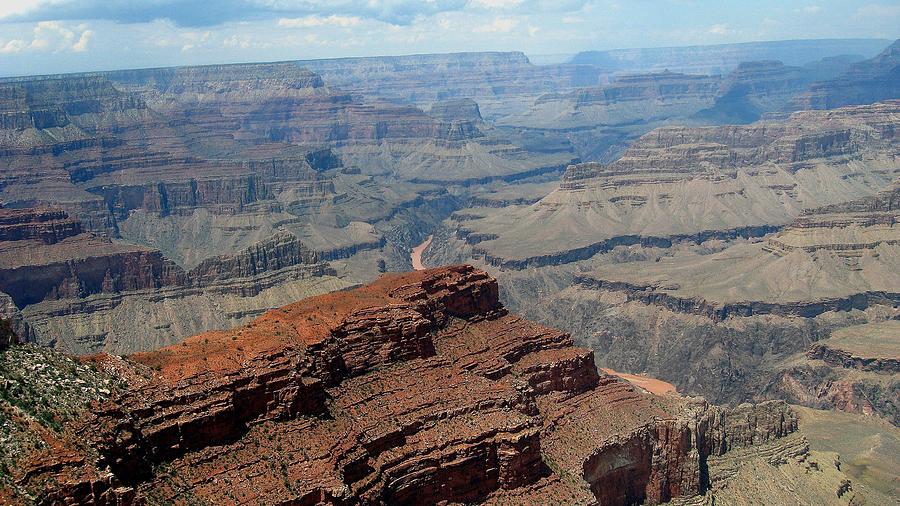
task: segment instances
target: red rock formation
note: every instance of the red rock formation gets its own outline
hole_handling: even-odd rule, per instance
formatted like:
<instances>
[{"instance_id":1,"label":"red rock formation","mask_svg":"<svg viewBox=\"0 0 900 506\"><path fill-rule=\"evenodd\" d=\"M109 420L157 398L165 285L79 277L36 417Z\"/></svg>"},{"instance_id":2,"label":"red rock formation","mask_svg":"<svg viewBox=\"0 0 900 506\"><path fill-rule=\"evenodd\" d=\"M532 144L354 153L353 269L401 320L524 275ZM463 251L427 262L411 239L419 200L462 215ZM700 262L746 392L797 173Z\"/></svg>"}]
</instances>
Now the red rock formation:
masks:
<instances>
[{"instance_id":1,"label":"red rock formation","mask_svg":"<svg viewBox=\"0 0 900 506\"><path fill-rule=\"evenodd\" d=\"M343 258L361 249L381 247L379 241L354 245L346 251L334 250L319 252L311 250L292 234L283 232L235 254L208 258L189 271L183 269L154 249L120 242L81 231L81 222L71 218L62 210L36 209L16 210L0 209L0 292L8 294L19 308L46 300L77 299L100 293L108 294L169 287L203 288L237 279L250 278L300 265L309 266L320 275L333 271L321 260ZM235 293L242 294L259 291L279 281L275 279L256 279L253 284L218 288Z\"/></svg>"},{"instance_id":2,"label":"red rock formation","mask_svg":"<svg viewBox=\"0 0 900 506\"><path fill-rule=\"evenodd\" d=\"M130 388L73 425L52 451L31 454L28 465L14 472L16 490L32 493L43 503L139 504L145 501L184 504L194 501L263 504L440 504L451 502L628 504L640 501L655 503L702 493L708 483L701 469L705 457L778 438L796 430L796 418L782 403L724 411L702 402L643 394L612 376L599 376L590 351L574 347L568 334L509 315L499 303L497 281L473 267L458 266L383 277L370 286L308 299L270 312L245 327L198 335L179 345L130 356Z\"/></svg>"},{"instance_id":3,"label":"red rock formation","mask_svg":"<svg viewBox=\"0 0 900 506\"><path fill-rule=\"evenodd\" d=\"M816 344L807 351L806 357L811 360L821 360L830 365L836 367L840 367L848 369L856 369L887 374L896 374L900 373L900 359L883 357L863 357L857 356L845 350L837 349L831 347L823 344Z\"/></svg>"},{"instance_id":4,"label":"red rock formation","mask_svg":"<svg viewBox=\"0 0 900 506\"><path fill-rule=\"evenodd\" d=\"M64 239L78 234L82 231L80 222L70 218L64 211L44 208L29 208L27 209L0 209L0 241L39 240L46 244L54 244Z\"/></svg>"}]
</instances>

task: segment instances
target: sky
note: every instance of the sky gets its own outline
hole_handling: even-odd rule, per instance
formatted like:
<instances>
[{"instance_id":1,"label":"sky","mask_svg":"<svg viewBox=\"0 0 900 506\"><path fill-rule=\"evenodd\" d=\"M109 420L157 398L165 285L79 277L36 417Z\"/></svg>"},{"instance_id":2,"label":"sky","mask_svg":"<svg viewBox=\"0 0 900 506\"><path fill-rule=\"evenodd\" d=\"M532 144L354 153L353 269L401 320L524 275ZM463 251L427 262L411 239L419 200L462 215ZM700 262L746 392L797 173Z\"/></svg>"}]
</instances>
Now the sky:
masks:
<instances>
[{"instance_id":1,"label":"sky","mask_svg":"<svg viewBox=\"0 0 900 506\"><path fill-rule=\"evenodd\" d=\"M900 34L900 0L873 1L815 0L796 2L777 0L245 0L0 0L0 76L37 74L195 64L470 51L523 51L530 55L571 54L584 50L669 46L809 38L897 38Z\"/></svg>"}]
</instances>

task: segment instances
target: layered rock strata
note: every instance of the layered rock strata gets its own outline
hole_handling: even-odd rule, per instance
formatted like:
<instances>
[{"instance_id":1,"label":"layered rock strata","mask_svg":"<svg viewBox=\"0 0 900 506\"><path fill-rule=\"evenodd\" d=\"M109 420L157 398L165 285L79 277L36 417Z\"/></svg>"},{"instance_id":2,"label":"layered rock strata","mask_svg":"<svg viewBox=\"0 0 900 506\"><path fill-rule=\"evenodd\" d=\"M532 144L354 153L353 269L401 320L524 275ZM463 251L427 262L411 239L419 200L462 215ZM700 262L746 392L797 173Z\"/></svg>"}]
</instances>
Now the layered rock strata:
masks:
<instances>
[{"instance_id":1,"label":"layered rock strata","mask_svg":"<svg viewBox=\"0 0 900 506\"><path fill-rule=\"evenodd\" d=\"M799 353L784 363L782 371L774 377L767 387L771 392L793 402L797 402L816 407L833 409L870 416L874 414L882 415L895 425L900 425L900 414L896 408L900 403L900 383L897 379L900 363L897 343L900 327L900 320L889 320L880 322L849 326L835 331L828 338L814 344L804 353Z\"/></svg>"},{"instance_id":2,"label":"layered rock strata","mask_svg":"<svg viewBox=\"0 0 900 506\"><path fill-rule=\"evenodd\" d=\"M795 315L813 317L828 311L847 311L851 309L865 309L872 304L895 305L900 304L899 281L895 271L900 243L900 230L896 225L900 216L900 186L895 182L892 187L871 197L810 210L799 217L793 225L761 242L734 246L710 255L685 255L652 262L636 262L623 266L602 266L594 274L576 275L575 282L594 288L624 291L630 300L663 305L673 310L705 315L719 321L731 316L749 316L755 314ZM802 273L818 272L812 280Z\"/></svg>"},{"instance_id":3,"label":"layered rock strata","mask_svg":"<svg viewBox=\"0 0 900 506\"><path fill-rule=\"evenodd\" d=\"M297 63L323 75L325 80L335 86L369 96L379 96L393 102L410 103L426 108L436 102L468 98L478 101L491 119L521 110L535 97L545 93L570 90L577 87L596 85L605 76L603 69L588 65L534 65L522 52L483 52L470 53L308 60Z\"/></svg>"},{"instance_id":4,"label":"layered rock strata","mask_svg":"<svg viewBox=\"0 0 900 506\"><path fill-rule=\"evenodd\" d=\"M123 339L139 329L138 324L114 326L103 318L121 318L132 322L138 313L153 320L169 312L165 307L184 297L244 300L244 313L221 314L220 318L239 321L271 307L272 300L253 303L251 299L264 293L290 286L273 300L305 294L301 286L305 284L314 292L341 286L332 262L378 250L383 244L377 237L361 233L355 242L312 246L293 233L276 231L270 236L234 253L210 257L187 269L175 263L159 250L111 239L82 231L80 222L72 219L63 211L51 209L27 210L0 209L0 228L6 240L0 241L0 289L7 307L1 317L9 320L24 339L61 346L71 352L86 353L114 344L116 349L133 350L148 346L139 340ZM204 330L207 322L191 329L191 319L184 331L173 331L170 325L148 330L150 342L159 343L152 334L171 341L181 332ZM63 326L74 341L57 342L59 325ZM98 322L78 329L79 320L93 319ZM87 342L79 342L84 335Z\"/></svg>"},{"instance_id":5,"label":"layered rock strata","mask_svg":"<svg viewBox=\"0 0 900 506\"><path fill-rule=\"evenodd\" d=\"M664 127L643 136L620 159L608 165L593 163L571 167L561 181L560 188L534 204L500 209L467 209L465 219L450 223L457 238L471 245L474 256L493 266L513 269L566 263L586 259L620 245L670 246L673 242L760 236L791 223L803 210L873 195L896 178L897 139L894 135L898 102L893 101L821 112L794 113L788 120L761 122L752 125L702 128Z\"/></svg>"},{"instance_id":6,"label":"layered rock strata","mask_svg":"<svg viewBox=\"0 0 900 506\"><path fill-rule=\"evenodd\" d=\"M48 216L22 219L43 226L2 224L4 244L14 244L3 282L43 343L70 340L69 351L97 351L116 341L116 352L144 349L143 335L154 347L207 329L233 325L297 298L370 280L380 270L404 267L408 248L457 204L447 185L470 185L560 173L576 157L567 144L533 145L494 129L482 120L478 104L470 99L442 100L429 111L328 87L321 76L292 62L168 68L8 79L0 81L0 111L4 113L0 141L4 170L0 176L0 205L41 211L45 205L68 214L69 224ZM35 239L47 243L25 262L14 258ZM201 310L188 314L173 299L182 296ZM121 321L155 322L136 329L115 324ZM30 275L39 281L33 287L24 282ZM122 294L141 293L137 299Z\"/></svg>"},{"instance_id":7,"label":"layered rock strata","mask_svg":"<svg viewBox=\"0 0 900 506\"><path fill-rule=\"evenodd\" d=\"M5 111L0 146L9 169L0 178L0 200L21 207L45 204L63 207L82 220L87 228L116 236L119 224L133 209L165 214L188 214L200 208L227 214L241 213L259 205L277 208L280 194L305 192L327 197L332 186L317 174L339 166L336 152L353 165L408 180L465 182L518 177L557 171L576 158L568 145L536 151L499 132L483 128L477 106L467 105L469 117L463 118L436 112L460 106L438 106L433 116L414 106L391 104L327 87L320 76L293 63L165 68L4 80L0 85L0 111ZM272 168L267 162L286 166Z\"/></svg>"},{"instance_id":8,"label":"layered rock strata","mask_svg":"<svg viewBox=\"0 0 900 506\"><path fill-rule=\"evenodd\" d=\"M590 351L574 347L568 335L507 313L499 302L497 281L472 267L462 266L384 277L368 287L309 299L271 312L246 327L200 335L174 346L132 356L124 362L98 356L96 365L131 381L129 385L94 409L91 416L68 425L50 451L23 454L4 494L13 501L101 503L200 502L374 504L505 503L653 504L702 494L710 485L706 460L743 448L763 447L797 432L797 417L781 402L724 410L702 401L642 394L617 378L598 375ZM782 445L781 460L806 453L805 445Z\"/></svg>"},{"instance_id":9,"label":"layered rock strata","mask_svg":"<svg viewBox=\"0 0 900 506\"><path fill-rule=\"evenodd\" d=\"M670 72L618 76L611 84L598 87L578 89L564 94L549 94L539 97L527 114L502 118L497 124L534 128L565 129L585 128L606 125L625 126L636 123L649 123L675 117L687 118L703 109L713 106L720 87L721 80L718 76L690 75Z\"/></svg>"},{"instance_id":10,"label":"layered rock strata","mask_svg":"<svg viewBox=\"0 0 900 506\"><path fill-rule=\"evenodd\" d=\"M577 262L575 272L549 267L533 272L511 272L509 297L545 321L562 325L568 322L581 343L592 346L604 366L619 370L647 373L675 384L680 391L699 392L718 401L738 401L780 398L812 407L881 416L897 424L898 388L894 361L898 349L890 329L900 315L897 270L898 259L896 185L873 196L806 211L790 226L763 239L730 243L711 240L699 245L664 249L636 246L618 249L591 260ZM563 284L560 292L537 304L524 295L542 278ZM614 316L600 320L591 316L598 313Z\"/></svg>"}]
</instances>

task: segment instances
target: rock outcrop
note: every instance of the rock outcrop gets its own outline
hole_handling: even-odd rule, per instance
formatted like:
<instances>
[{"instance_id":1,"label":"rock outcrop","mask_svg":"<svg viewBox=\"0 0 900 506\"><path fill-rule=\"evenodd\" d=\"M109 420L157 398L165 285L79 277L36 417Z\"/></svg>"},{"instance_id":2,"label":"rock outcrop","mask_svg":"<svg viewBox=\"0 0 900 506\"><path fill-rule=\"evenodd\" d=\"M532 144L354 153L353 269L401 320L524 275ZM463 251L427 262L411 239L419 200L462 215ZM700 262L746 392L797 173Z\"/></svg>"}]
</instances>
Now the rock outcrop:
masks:
<instances>
[{"instance_id":1,"label":"rock outcrop","mask_svg":"<svg viewBox=\"0 0 900 506\"><path fill-rule=\"evenodd\" d=\"M81 222L70 218L64 211L51 209L30 208L18 210L1 210L0 215L0 241L38 240L46 244L54 244L66 238L80 234L82 231Z\"/></svg>"},{"instance_id":2,"label":"rock outcrop","mask_svg":"<svg viewBox=\"0 0 900 506\"><path fill-rule=\"evenodd\" d=\"M415 105L390 103L372 95L334 88L320 75L293 62L265 64L214 65L0 79L0 205L23 214L0 224L0 243L8 260L0 278L40 342L62 346L72 352L133 351L157 346L206 330L233 325L297 298L370 280L380 269L405 267L407 251L424 230L450 213L457 197L446 188L556 174L577 158L568 144L537 145L491 127L481 118L479 105L470 98L445 96L428 111ZM172 301L195 297L196 314ZM536 71L534 66L514 58L512 63ZM33 245L37 253L23 258L22 254Z\"/></svg>"},{"instance_id":3,"label":"rock outcrop","mask_svg":"<svg viewBox=\"0 0 900 506\"><path fill-rule=\"evenodd\" d=\"M461 266L383 277L370 286L305 300L268 313L245 327L199 335L177 345L119 360L103 356L93 359L98 367L128 382L82 420L69 421L50 449L19 455L3 492L10 502L132 504L154 501L173 503L200 502L376 504L505 503L654 504L703 494L711 485L706 461L742 448L761 448L797 434L797 418L783 402L721 409L700 400L642 394L618 378L598 374L591 351L574 347L568 335L509 314L499 303L497 281L471 267ZM798 443L772 450L784 460L807 452L801 437Z\"/></svg>"},{"instance_id":4,"label":"rock outcrop","mask_svg":"<svg viewBox=\"0 0 900 506\"><path fill-rule=\"evenodd\" d=\"M875 323L849 326L835 331L827 338L815 343L804 353L799 353L780 371L773 378L767 387L769 391L791 401L823 409L832 409L871 416L877 414L885 417L895 425L900 425L900 413L897 408L900 403L900 381L896 380L900 368L900 353L897 352L900 320L888 320Z\"/></svg>"},{"instance_id":5,"label":"rock outcrop","mask_svg":"<svg viewBox=\"0 0 900 506\"><path fill-rule=\"evenodd\" d=\"M564 94L547 94L538 98L531 109L525 114L503 118L497 123L531 128L568 129L615 125L626 126L637 123L650 123L671 118L687 118L701 110L712 106L720 88L719 76L691 75L665 71L658 73L637 74L618 76L611 84L595 87L578 89Z\"/></svg>"},{"instance_id":6,"label":"rock outcrop","mask_svg":"<svg viewBox=\"0 0 900 506\"><path fill-rule=\"evenodd\" d=\"M806 357L812 360L821 360L831 366L868 371L879 372L887 374L897 374L900 370L900 359L894 358L868 357L854 355L846 350L836 349L824 344L817 344L806 353Z\"/></svg>"},{"instance_id":7,"label":"rock outcrop","mask_svg":"<svg viewBox=\"0 0 900 506\"><path fill-rule=\"evenodd\" d=\"M333 242L323 245L286 231L279 231L241 250L204 259L189 269L177 264L156 249L111 239L82 230L81 223L59 209L0 209L0 235L0 288L5 306L0 317L10 321L23 340L58 346L75 353L96 352L115 342L122 352L144 348L143 339L159 343L152 335L131 342L123 337L143 333L171 334L171 326L149 325L155 329L143 329L133 319L155 305L158 311L178 300L194 296L244 300L287 286L293 286L280 297L291 297L299 284L315 285L337 277L329 263L379 249L384 244L363 226L351 226L357 233L346 242ZM120 317L131 324L111 326L112 322L98 322L101 334L85 343L79 342L79 335L95 336L93 328L76 332L71 341L59 341L56 325L77 324L78 318L109 318L117 311L126 311ZM223 314L222 318L243 320L260 309L245 301L243 313ZM190 321L202 315L194 313Z\"/></svg>"},{"instance_id":8,"label":"rock outcrop","mask_svg":"<svg viewBox=\"0 0 900 506\"><path fill-rule=\"evenodd\" d=\"M6 319L0 319L0 351L18 342L18 337L14 331L12 322Z\"/></svg>"},{"instance_id":9,"label":"rock outcrop","mask_svg":"<svg viewBox=\"0 0 900 506\"><path fill-rule=\"evenodd\" d=\"M622 245L668 246L679 241L700 243L712 239L761 236L793 222L804 210L873 195L896 178L896 100L867 106L850 107L824 112L800 112L783 121L763 121L751 125L696 128L662 127L643 136L612 164L586 163L568 169L558 189L534 204L494 209L468 209L465 219L451 224L457 237L471 245L474 257L501 268L521 269L527 267L563 264L583 260Z\"/></svg>"},{"instance_id":10,"label":"rock outcrop","mask_svg":"<svg viewBox=\"0 0 900 506\"><path fill-rule=\"evenodd\" d=\"M534 98L545 93L566 91L579 87L597 85L604 74L602 69L589 65L533 65L522 52L482 52L467 53L305 60L297 63L319 73L331 85L368 96L378 96L393 102L413 104L426 109L434 103L448 100L469 99L477 101L490 119L521 110Z\"/></svg>"}]
</instances>

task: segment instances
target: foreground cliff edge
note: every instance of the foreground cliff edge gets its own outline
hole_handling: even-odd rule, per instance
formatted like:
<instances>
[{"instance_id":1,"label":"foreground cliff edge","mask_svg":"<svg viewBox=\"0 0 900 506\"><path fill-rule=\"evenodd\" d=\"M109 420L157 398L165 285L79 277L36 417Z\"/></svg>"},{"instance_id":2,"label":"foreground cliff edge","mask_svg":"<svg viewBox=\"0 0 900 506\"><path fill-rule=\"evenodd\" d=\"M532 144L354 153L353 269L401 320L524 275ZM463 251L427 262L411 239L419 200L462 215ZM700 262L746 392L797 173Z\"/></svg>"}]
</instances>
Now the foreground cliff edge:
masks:
<instances>
[{"instance_id":1,"label":"foreground cliff edge","mask_svg":"<svg viewBox=\"0 0 900 506\"><path fill-rule=\"evenodd\" d=\"M123 358L103 354L78 361L49 350L13 344L2 353L4 378L0 441L0 502L58 504L433 504L442 503L541 504L729 503L729 493L748 498L767 496L781 502L858 503L864 498L841 471L838 457L810 451L793 411L781 401L723 409L699 399L645 394L624 381L598 372L591 351L574 346L569 335L508 313L499 302L497 281L469 265L382 276L369 286L311 298L271 311L244 327L196 335L180 344Z\"/></svg>"}]
</instances>

